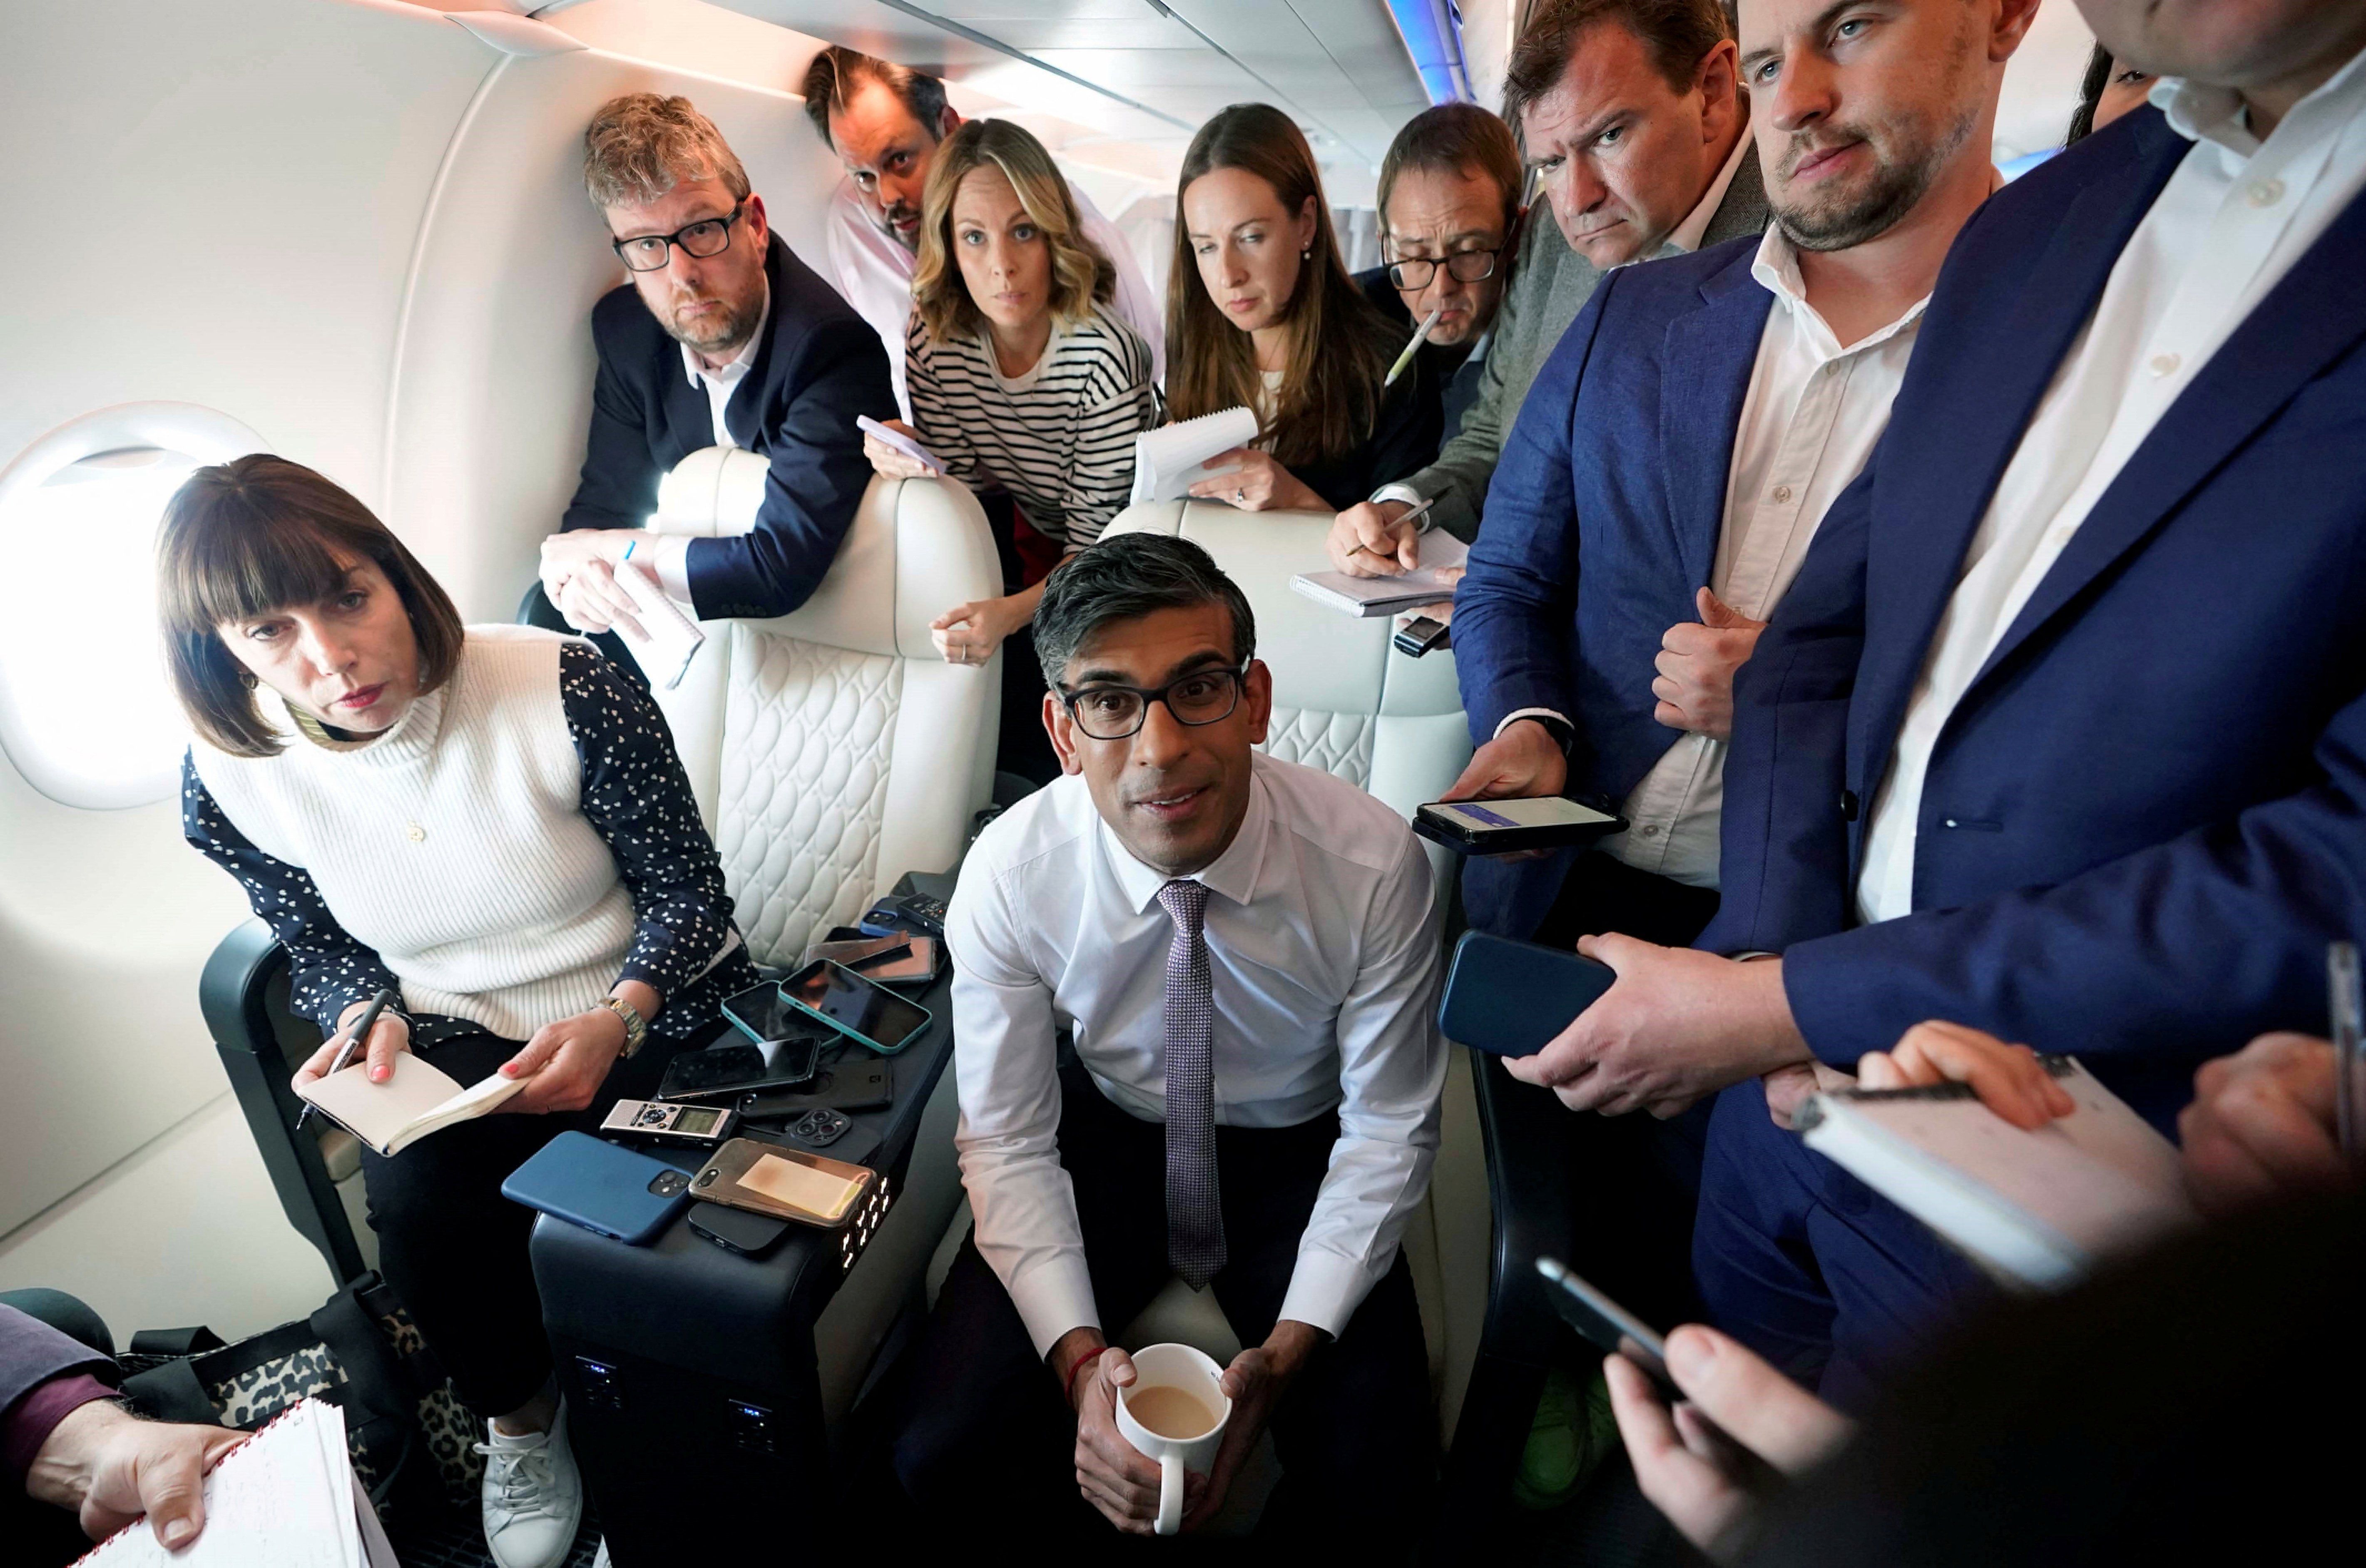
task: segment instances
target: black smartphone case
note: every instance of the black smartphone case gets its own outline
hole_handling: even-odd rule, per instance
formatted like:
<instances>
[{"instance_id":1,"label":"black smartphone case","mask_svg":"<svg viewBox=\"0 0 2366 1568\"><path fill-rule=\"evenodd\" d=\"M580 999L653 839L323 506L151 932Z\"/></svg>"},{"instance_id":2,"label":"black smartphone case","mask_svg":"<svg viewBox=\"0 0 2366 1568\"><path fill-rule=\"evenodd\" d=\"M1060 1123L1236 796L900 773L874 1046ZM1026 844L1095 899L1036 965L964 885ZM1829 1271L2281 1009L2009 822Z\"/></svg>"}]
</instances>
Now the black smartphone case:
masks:
<instances>
[{"instance_id":1,"label":"black smartphone case","mask_svg":"<svg viewBox=\"0 0 2366 1568\"><path fill-rule=\"evenodd\" d=\"M1522 1058L1538 1051L1610 987L1617 976L1608 966L1572 952L1467 931L1457 944L1439 1012L1439 1028L1448 1039L1496 1055Z\"/></svg>"},{"instance_id":2,"label":"black smartphone case","mask_svg":"<svg viewBox=\"0 0 2366 1568\"><path fill-rule=\"evenodd\" d=\"M817 1107L852 1112L887 1107L893 1103L893 1069L882 1059L849 1044L845 1058L820 1069L810 1088L792 1091L749 1092L734 1103L743 1122L799 1115Z\"/></svg>"},{"instance_id":3,"label":"black smartphone case","mask_svg":"<svg viewBox=\"0 0 2366 1568\"><path fill-rule=\"evenodd\" d=\"M792 1221L701 1201L693 1204L688 1221L693 1230L729 1251L750 1257L760 1257L792 1228Z\"/></svg>"}]
</instances>

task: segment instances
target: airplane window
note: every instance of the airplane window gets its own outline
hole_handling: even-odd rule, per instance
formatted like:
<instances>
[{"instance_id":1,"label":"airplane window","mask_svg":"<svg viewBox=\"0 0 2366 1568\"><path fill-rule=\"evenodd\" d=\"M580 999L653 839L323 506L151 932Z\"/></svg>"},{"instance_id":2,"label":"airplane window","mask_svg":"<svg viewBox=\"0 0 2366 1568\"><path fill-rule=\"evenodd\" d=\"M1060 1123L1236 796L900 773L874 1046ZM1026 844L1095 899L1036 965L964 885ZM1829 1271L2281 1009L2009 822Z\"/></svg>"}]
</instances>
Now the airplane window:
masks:
<instances>
[{"instance_id":1,"label":"airplane window","mask_svg":"<svg viewBox=\"0 0 2366 1568\"><path fill-rule=\"evenodd\" d=\"M187 733L164 672L156 626L152 548L163 504L195 467L264 445L234 422L196 409L194 438L164 444L120 440L156 432L158 420L125 420L120 409L44 438L0 475L0 558L7 561L11 603L0 619L0 750L34 788L59 803L88 809L120 809L163 800L174 792Z\"/></svg>"}]
</instances>

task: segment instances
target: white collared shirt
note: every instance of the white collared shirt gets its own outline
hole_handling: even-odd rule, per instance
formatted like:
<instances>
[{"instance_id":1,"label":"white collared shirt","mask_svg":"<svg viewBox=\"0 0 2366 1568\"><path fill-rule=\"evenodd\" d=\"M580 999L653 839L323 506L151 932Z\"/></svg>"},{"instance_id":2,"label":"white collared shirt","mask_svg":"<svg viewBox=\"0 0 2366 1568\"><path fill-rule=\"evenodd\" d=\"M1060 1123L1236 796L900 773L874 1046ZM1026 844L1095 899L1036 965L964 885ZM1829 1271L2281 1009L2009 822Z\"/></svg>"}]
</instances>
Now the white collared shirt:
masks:
<instances>
[{"instance_id":1,"label":"white collared shirt","mask_svg":"<svg viewBox=\"0 0 2366 1568\"><path fill-rule=\"evenodd\" d=\"M1858 475L1880 437L1910 356L1928 297L1912 304L1898 319L1844 348L1807 297L1795 248L1777 227L1769 226L1752 265L1752 277L1773 295L1735 435L1723 516L1710 586L1720 600L1753 620L1768 620L1795 577L1828 507ZM1718 888L1725 742L1689 732L1680 736L1627 798L1622 810L1630 828L1602 842L1602 848L1628 865L1690 885ZM1544 710L1521 710L1506 716L1496 731L1525 716L1567 717Z\"/></svg>"},{"instance_id":2,"label":"white collared shirt","mask_svg":"<svg viewBox=\"0 0 2366 1568\"><path fill-rule=\"evenodd\" d=\"M907 324L912 309L911 287L918 255L873 221L850 177L842 178L833 195L825 221L830 262L839 291L878 333L889 355L896 396L907 420L910 418L905 367ZM1084 234L1110 258L1116 271L1115 292L1108 306L1140 334L1151 349L1155 380L1164 385L1164 315L1125 240L1072 181L1068 188L1076 205Z\"/></svg>"},{"instance_id":3,"label":"white collared shirt","mask_svg":"<svg viewBox=\"0 0 2366 1568\"><path fill-rule=\"evenodd\" d=\"M737 444L728 430L726 414L732 397L751 368L762 344L770 316L769 277L763 278L764 297L758 325L739 352L728 364L709 370L695 351L687 343L680 344L687 380L693 388L703 389L708 398L714 445L735 448Z\"/></svg>"},{"instance_id":4,"label":"white collared shirt","mask_svg":"<svg viewBox=\"0 0 2366 1568\"><path fill-rule=\"evenodd\" d=\"M714 445L737 448L725 417L731 398L752 368L769 329L770 306L769 277L763 279L764 297L758 325L738 354L724 366L710 370L688 343L679 344L687 378L693 388L703 390L708 399ZM633 560L648 560L664 591L689 613L694 613L686 567L689 536L662 534L648 538L645 554L634 541Z\"/></svg>"},{"instance_id":5,"label":"white collared shirt","mask_svg":"<svg viewBox=\"0 0 2366 1568\"><path fill-rule=\"evenodd\" d=\"M2221 345L2366 184L2366 52L2295 105L2263 144L2251 134L2235 93L2164 78L2149 95L2175 131L2196 141L2129 239L2084 330L2065 358L2000 482L1970 545L1930 649L1869 820L1856 892L1858 916L1868 924L1911 913L1917 826L1931 756L1952 714L1992 651L2118 473Z\"/></svg>"},{"instance_id":6,"label":"white collared shirt","mask_svg":"<svg viewBox=\"0 0 2366 1568\"><path fill-rule=\"evenodd\" d=\"M1808 299L1794 248L1778 227L1769 227L1752 266L1753 278L1774 295L1736 431L1724 512L1710 587L1721 601L1752 620L1767 621L1793 580L1827 509L1860 472L1881 436L1917 338L1927 296L1887 324L1844 349ZM1622 809L1630 829L1602 843L1606 850L1630 866L1694 886L1718 887L1724 741L1691 732L1681 735L1628 796Z\"/></svg>"},{"instance_id":7,"label":"white collared shirt","mask_svg":"<svg viewBox=\"0 0 2366 1568\"><path fill-rule=\"evenodd\" d=\"M1436 1146L1446 1054L1434 1020L1440 959L1427 859L1401 817L1366 793L1327 773L1256 755L1248 811L1231 846L1195 878L1211 890L1202 922L1212 985L1214 1120L1224 1127L1287 1127L1337 1112L1341 1132L1301 1240L1281 1315L1336 1335L1393 1261L1406 1217L1425 1192ZM1073 1327L1103 1326L1092 1294L1069 1177L1059 1159L1055 1033L1066 1027L1091 1079L1117 1107L1146 1123L1164 1121L1165 971L1175 926L1156 895L1169 878L1133 858L1101 821L1083 777L1068 776L1020 802L985 830L964 862L948 920L961 1123L956 1140L981 1253L1005 1284L1041 1353Z\"/></svg>"}]
</instances>

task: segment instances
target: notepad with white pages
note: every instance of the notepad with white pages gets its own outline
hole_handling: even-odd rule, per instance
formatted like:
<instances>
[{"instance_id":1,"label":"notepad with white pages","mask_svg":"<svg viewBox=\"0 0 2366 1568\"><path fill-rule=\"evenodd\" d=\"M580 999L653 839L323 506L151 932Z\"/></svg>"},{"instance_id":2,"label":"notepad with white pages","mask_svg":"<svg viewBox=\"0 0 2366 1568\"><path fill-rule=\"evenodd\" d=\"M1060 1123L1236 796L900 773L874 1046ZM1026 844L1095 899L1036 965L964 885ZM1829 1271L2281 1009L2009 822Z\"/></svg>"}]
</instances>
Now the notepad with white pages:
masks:
<instances>
[{"instance_id":1,"label":"notepad with white pages","mask_svg":"<svg viewBox=\"0 0 2366 1568\"><path fill-rule=\"evenodd\" d=\"M2041 1057L2078 1108L2035 1130L2020 1128L1986 1108L1966 1083L1889 1091L1843 1091L1812 1096L1793 1118L1809 1148L1832 1159L2005 1281L2042 1289L2060 1289L2087 1275L2101 1259L2134 1249L2194 1221L2177 1148L2069 1057Z\"/></svg>"},{"instance_id":2,"label":"notepad with white pages","mask_svg":"<svg viewBox=\"0 0 2366 1568\"><path fill-rule=\"evenodd\" d=\"M1258 420L1247 407L1235 407L1140 433L1135 440L1135 468L1130 505L1148 500L1184 499L1192 484L1210 476L1208 461L1225 452L1248 445L1258 436Z\"/></svg>"},{"instance_id":3,"label":"notepad with white pages","mask_svg":"<svg viewBox=\"0 0 2366 1568\"><path fill-rule=\"evenodd\" d=\"M204 1483L205 1526L197 1540L178 1551L167 1552L146 1519L137 1520L77 1560L80 1568L400 1568L366 1493L350 1465L343 1413L337 1406L309 1398L297 1403L219 1462Z\"/></svg>"},{"instance_id":4,"label":"notepad with white pages","mask_svg":"<svg viewBox=\"0 0 2366 1568\"><path fill-rule=\"evenodd\" d=\"M359 1060L335 1073L297 1087L297 1093L341 1126L382 1155L390 1156L439 1129L491 1112L525 1086L532 1075L511 1078L496 1073L468 1088L410 1051L395 1055L392 1074L383 1084L368 1081L366 1062Z\"/></svg>"},{"instance_id":5,"label":"notepad with white pages","mask_svg":"<svg viewBox=\"0 0 2366 1568\"><path fill-rule=\"evenodd\" d=\"M632 605L642 634L636 638L625 633L635 656L654 682L669 690L678 686L704 639L704 632L665 591L654 573L635 560L619 565L614 576Z\"/></svg>"},{"instance_id":6,"label":"notepad with white pages","mask_svg":"<svg viewBox=\"0 0 2366 1568\"><path fill-rule=\"evenodd\" d=\"M1421 536L1419 545L1420 566L1415 571L1375 577L1358 577L1335 571L1299 574L1290 579L1291 589L1325 606L1359 618L1380 617L1416 606L1453 599L1456 587L1440 575L1466 565L1469 547L1449 533L1435 530Z\"/></svg>"}]
</instances>

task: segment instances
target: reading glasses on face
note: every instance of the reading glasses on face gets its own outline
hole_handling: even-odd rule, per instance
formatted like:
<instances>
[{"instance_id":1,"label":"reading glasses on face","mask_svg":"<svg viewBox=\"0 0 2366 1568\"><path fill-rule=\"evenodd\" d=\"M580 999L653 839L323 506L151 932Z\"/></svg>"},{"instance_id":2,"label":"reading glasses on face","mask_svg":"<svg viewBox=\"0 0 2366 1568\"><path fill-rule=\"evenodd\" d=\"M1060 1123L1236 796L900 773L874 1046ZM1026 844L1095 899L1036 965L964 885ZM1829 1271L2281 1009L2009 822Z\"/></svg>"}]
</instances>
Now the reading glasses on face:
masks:
<instances>
[{"instance_id":1,"label":"reading glasses on face","mask_svg":"<svg viewBox=\"0 0 2366 1568\"><path fill-rule=\"evenodd\" d=\"M741 217L745 207L744 197L729 213L718 218L699 220L670 234L638 236L628 239L612 239L612 248L630 271L653 272L668 266L671 248L678 245L685 253L696 259L706 259L720 253L729 246L731 226Z\"/></svg>"},{"instance_id":2,"label":"reading glasses on face","mask_svg":"<svg viewBox=\"0 0 2366 1568\"><path fill-rule=\"evenodd\" d=\"M1193 671L1155 689L1098 684L1073 690L1059 687L1058 695L1075 722L1089 739L1110 741L1131 738L1143 728L1151 703L1164 703L1177 723L1191 727L1211 724L1227 718L1236 710L1245 672L1245 667Z\"/></svg>"},{"instance_id":3,"label":"reading glasses on face","mask_svg":"<svg viewBox=\"0 0 2366 1568\"><path fill-rule=\"evenodd\" d=\"M1480 282L1493 275L1504 246L1493 249L1459 251L1441 260L1431 258L1411 258L1391 263L1388 272L1392 287L1402 290L1414 290L1428 287L1439 265L1443 264L1454 279L1466 283Z\"/></svg>"}]
</instances>

